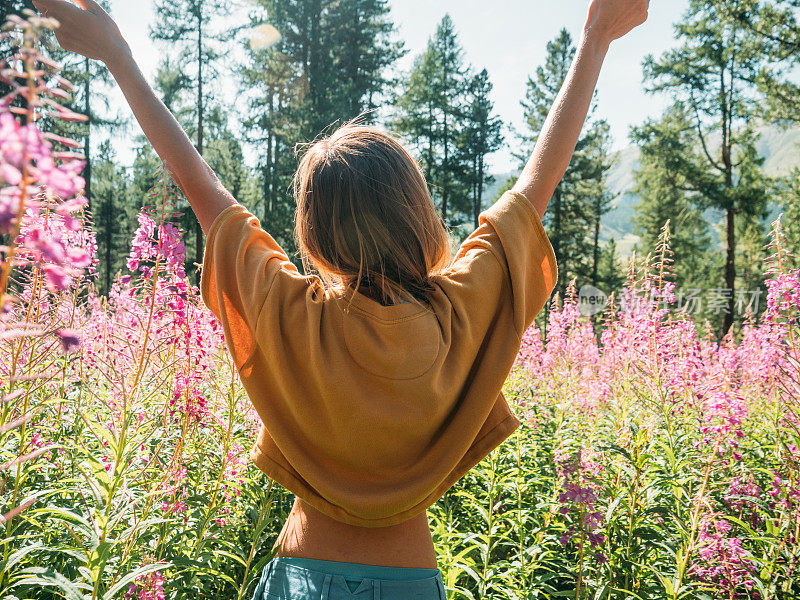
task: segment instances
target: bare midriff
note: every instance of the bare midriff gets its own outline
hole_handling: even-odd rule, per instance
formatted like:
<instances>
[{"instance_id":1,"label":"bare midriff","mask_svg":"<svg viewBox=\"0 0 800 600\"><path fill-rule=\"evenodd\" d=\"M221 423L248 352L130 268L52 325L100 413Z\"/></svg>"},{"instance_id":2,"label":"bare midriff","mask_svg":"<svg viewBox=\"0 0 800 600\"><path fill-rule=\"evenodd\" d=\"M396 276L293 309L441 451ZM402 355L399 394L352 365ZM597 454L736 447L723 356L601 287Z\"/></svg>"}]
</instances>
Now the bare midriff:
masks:
<instances>
[{"instance_id":1,"label":"bare midriff","mask_svg":"<svg viewBox=\"0 0 800 600\"><path fill-rule=\"evenodd\" d=\"M297 497L275 545L279 548L276 556L304 558L382 566L433 569L438 567L426 511L402 523L392 526L376 528L361 527L339 522L319 511Z\"/></svg>"}]
</instances>

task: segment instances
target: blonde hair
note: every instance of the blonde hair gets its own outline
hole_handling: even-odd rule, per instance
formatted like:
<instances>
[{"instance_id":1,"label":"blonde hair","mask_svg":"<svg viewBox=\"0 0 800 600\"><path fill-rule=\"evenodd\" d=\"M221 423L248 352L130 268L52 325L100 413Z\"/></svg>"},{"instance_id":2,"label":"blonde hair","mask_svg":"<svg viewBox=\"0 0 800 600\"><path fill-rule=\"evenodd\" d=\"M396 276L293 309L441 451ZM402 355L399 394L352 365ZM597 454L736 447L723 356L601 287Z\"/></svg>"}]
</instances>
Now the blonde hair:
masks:
<instances>
[{"instance_id":1,"label":"blonde hair","mask_svg":"<svg viewBox=\"0 0 800 600\"><path fill-rule=\"evenodd\" d=\"M362 286L371 289L383 305L407 302L427 303L428 294L434 289L429 278L450 264L451 252L446 229L437 213L423 174L413 157L394 137L375 128L351 121L338 128L332 135L316 140L303 156L293 181L293 190L297 205L295 217L295 236L306 271L312 265L328 287L353 288L353 295Z\"/></svg>"}]
</instances>

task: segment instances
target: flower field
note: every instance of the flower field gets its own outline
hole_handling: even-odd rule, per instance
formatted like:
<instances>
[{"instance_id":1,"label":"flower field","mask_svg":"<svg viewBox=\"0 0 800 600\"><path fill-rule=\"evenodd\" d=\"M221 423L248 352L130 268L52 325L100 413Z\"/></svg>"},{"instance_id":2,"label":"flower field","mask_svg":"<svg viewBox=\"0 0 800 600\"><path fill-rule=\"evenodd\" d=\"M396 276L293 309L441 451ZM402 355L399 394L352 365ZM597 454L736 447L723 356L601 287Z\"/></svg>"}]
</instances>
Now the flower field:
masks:
<instances>
[{"instance_id":1,"label":"flower field","mask_svg":"<svg viewBox=\"0 0 800 600\"><path fill-rule=\"evenodd\" d=\"M259 423L232 368L219 324L201 303L198 290L184 270L185 249L173 216L181 194L161 171L131 244L127 268L106 297L94 292L95 247L80 175L83 164L73 141L43 131L40 123L83 118L61 106L71 87L36 47L37 36L52 24L34 17L12 22L20 40L15 56L0 67L2 77L15 88L0 106L0 226L3 259L0 288L0 598L136 599L249 598L294 499L249 463L248 452ZM654 255L631 266L623 295L592 322L581 316L575 293L552 302L543 325L526 332L517 365L506 386L508 400L523 423L519 430L428 510L449 598L695 599L800 599L800 414L799 273L776 222L766 274L769 304L764 314L745 323L736 336L719 341L704 326L669 308L674 299L667 228Z\"/></svg>"}]
</instances>

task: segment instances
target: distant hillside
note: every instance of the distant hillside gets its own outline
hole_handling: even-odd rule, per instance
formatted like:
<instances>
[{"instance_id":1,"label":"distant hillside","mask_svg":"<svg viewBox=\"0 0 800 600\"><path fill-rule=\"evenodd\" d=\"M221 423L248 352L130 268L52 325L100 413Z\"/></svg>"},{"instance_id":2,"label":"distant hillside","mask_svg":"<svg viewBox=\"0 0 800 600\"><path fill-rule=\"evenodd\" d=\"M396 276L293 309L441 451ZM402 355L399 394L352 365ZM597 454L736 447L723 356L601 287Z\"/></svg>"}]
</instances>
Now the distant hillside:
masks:
<instances>
[{"instance_id":1,"label":"distant hillside","mask_svg":"<svg viewBox=\"0 0 800 600\"><path fill-rule=\"evenodd\" d=\"M511 172L497 173L492 174L494 181L485 187L483 195L483 204L485 208L489 206L499 197L499 191L511 177L518 177L520 171L509 171Z\"/></svg>"},{"instance_id":2,"label":"distant hillside","mask_svg":"<svg viewBox=\"0 0 800 600\"><path fill-rule=\"evenodd\" d=\"M617 152L614 157L615 163L609 174L608 180L610 190L617 195L612 209L602 220L601 239L606 242L612 237L616 240L620 254L628 257L639 238L634 233L633 215L639 198L632 192L634 185L634 172L638 167L639 150L635 147L630 147ZM766 126L761 129L757 148L761 157L765 158L764 168L767 176L780 176L788 174L795 168L800 167L800 128L785 130L775 126ZM518 172L495 174L495 182L486 188L484 195L487 207L497 196L498 189L512 176L517 176ZM710 213L709 220L716 220Z\"/></svg>"},{"instance_id":3,"label":"distant hillside","mask_svg":"<svg viewBox=\"0 0 800 600\"><path fill-rule=\"evenodd\" d=\"M609 175L609 186L612 192L619 194L614 203L614 208L603 218L601 237L605 242L612 237L617 241L620 252L624 255L629 255L638 238L634 233L633 215L639 198L631 191L634 187L633 173L638 167L638 148L630 147L616 153L616 163ZM761 157L765 158L764 170L768 176L783 176L800 166L800 128L784 130L774 126L768 126L761 129L757 149Z\"/></svg>"}]
</instances>

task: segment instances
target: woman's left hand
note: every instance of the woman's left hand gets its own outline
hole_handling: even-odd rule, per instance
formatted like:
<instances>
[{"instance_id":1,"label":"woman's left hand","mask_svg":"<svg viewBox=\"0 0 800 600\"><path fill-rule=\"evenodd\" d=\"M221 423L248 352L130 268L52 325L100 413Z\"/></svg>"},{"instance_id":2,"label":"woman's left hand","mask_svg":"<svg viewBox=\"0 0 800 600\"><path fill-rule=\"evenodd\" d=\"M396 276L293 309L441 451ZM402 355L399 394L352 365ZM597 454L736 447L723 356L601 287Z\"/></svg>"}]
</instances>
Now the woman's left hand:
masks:
<instances>
[{"instance_id":1,"label":"woman's left hand","mask_svg":"<svg viewBox=\"0 0 800 600\"><path fill-rule=\"evenodd\" d=\"M101 6L93 0L75 0L78 6L64 0L32 0L37 9L46 17L55 18L61 25L54 31L59 44L66 50L108 63L121 53L130 53L129 48L117 25Z\"/></svg>"}]
</instances>

